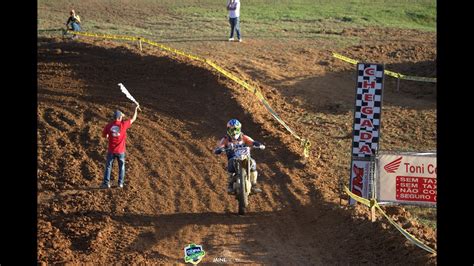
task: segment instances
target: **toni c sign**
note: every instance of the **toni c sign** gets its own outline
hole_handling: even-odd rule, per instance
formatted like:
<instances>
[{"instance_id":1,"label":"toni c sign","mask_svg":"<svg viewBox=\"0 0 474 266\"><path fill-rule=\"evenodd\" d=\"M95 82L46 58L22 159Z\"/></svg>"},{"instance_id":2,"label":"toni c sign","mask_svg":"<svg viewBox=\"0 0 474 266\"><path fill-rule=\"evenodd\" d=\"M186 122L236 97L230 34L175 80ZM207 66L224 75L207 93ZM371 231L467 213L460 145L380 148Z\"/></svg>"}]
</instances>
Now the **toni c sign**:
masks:
<instances>
[{"instance_id":1,"label":"toni c sign","mask_svg":"<svg viewBox=\"0 0 474 266\"><path fill-rule=\"evenodd\" d=\"M418 205L435 205L437 200L437 176L436 153L416 153L394 154L384 153L379 155L376 164L377 171L376 175L377 187L377 200L381 202L393 202L401 204Z\"/></svg>"}]
</instances>

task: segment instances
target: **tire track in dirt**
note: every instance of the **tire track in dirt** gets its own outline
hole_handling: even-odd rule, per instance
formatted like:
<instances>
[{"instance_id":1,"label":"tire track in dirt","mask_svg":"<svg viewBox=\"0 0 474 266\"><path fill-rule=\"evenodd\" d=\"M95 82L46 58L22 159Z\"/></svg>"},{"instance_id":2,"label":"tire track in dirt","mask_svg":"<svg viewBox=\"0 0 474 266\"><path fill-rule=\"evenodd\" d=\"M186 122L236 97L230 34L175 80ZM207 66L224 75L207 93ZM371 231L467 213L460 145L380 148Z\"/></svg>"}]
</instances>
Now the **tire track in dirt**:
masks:
<instances>
[{"instance_id":1,"label":"tire track in dirt","mask_svg":"<svg viewBox=\"0 0 474 266\"><path fill-rule=\"evenodd\" d=\"M51 50L40 51L39 62L39 118L39 161L38 168L41 202L38 206L39 221L42 225L39 240L39 260L48 262L139 263L183 263L182 252L185 245L193 242L204 245L210 262L214 256L228 256L236 262L283 264L325 264L332 263L347 264L355 259L350 249L361 242L361 248L357 256L368 257L372 263L386 262L385 257L402 258L407 263L420 263L426 260L423 252L415 249L387 251L382 249L371 255L366 250L373 250L376 244L388 241L398 248L405 242L396 232L384 230L363 220L354 219L349 212L322 200L323 196L317 186L318 171L306 169L293 147L289 147L277 124L268 122L267 117L251 96L240 92L201 66L178 60L174 61L160 54L139 54L108 42L103 42L98 46L87 43L51 42L50 49L74 50L75 56L50 56ZM252 196L248 215L241 217L236 216L237 205L235 199L226 193L226 159L212 155L212 149L224 132L226 122L231 117L238 117L244 125L244 132L266 144L268 150L254 152L260 174L259 181L265 193ZM97 190L101 181L105 159L106 141L100 137L102 128L110 119L111 112L118 108L129 114L133 108L117 88L118 81L123 82L145 109L128 131L126 188L122 189ZM51 223L51 231L60 230L54 234L44 234L47 222ZM51 242L67 253L52 252ZM136 79L136 73L147 73L146 78ZM375 242L359 241L372 235ZM78 103L79 108L71 109L71 103ZM365 230L350 230L359 225ZM113 174L116 183L117 170L115 166ZM404 256L408 251L413 257Z\"/></svg>"}]
</instances>

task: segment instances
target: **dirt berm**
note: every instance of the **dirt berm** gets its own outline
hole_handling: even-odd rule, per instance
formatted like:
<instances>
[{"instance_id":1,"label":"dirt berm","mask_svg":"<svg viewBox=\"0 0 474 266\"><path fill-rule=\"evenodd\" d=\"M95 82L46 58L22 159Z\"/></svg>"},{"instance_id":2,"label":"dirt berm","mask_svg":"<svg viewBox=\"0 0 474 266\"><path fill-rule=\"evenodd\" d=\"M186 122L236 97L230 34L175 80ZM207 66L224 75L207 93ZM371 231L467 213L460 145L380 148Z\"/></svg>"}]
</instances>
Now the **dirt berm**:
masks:
<instances>
[{"instance_id":1,"label":"dirt berm","mask_svg":"<svg viewBox=\"0 0 474 266\"><path fill-rule=\"evenodd\" d=\"M224 260L228 262L287 265L342 265L367 263L380 265L395 264L406 265L435 263L435 258L412 244L380 217L376 223L369 222L367 210L361 207L352 208L338 204L337 180L326 175L330 170L331 154L314 143L313 159L303 161L298 142L281 127L251 94L202 65L152 49L140 54L131 44L87 39L76 41L40 38L38 50L38 261L50 263L76 263L83 262L95 264L124 263L184 263L184 247L191 243L202 245L206 253L202 263ZM268 149L253 151L259 171L259 180L263 193L252 196L248 215L237 216L237 204L234 198L226 193L226 158L212 154L212 150L225 132L225 124L231 118L237 118L243 123L243 132L264 143ZM107 190L97 189L102 180L107 143L101 136L102 129L111 118L113 110L120 109L130 118L135 105L124 96L117 85L121 81L140 103L142 111L128 132L125 189L117 189L117 164L113 171L113 187ZM429 243L435 234L424 227L412 225L413 232ZM274 106L285 106L284 99L262 87ZM313 134L325 136L322 130Z\"/></svg>"}]
</instances>

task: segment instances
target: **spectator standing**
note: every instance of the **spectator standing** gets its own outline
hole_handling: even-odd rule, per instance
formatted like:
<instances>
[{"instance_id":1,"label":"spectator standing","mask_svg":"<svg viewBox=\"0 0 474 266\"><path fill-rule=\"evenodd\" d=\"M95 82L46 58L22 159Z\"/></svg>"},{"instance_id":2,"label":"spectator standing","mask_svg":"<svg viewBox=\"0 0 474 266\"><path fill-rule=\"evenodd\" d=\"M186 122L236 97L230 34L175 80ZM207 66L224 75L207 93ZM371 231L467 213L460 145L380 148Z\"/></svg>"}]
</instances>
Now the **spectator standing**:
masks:
<instances>
[{"instance_id":1,"label":"spectator standing","mask_svg":"<svg viewBox=\"0 0 474 266\"><path fill-rule=\"evenodd\" d=\"M227 9L229 12L229 21L231 29L230 34L229 41L234 41L234 31L236 32L237 38L239 42L242 42L240 27L240 0L227 0Z\"/></svg>"},{"instance_id":2,"label":"spectator standing","mask_svg":"<svg viewBox=\"0 0 474 266\"><path fill-rule=\"evenodd\" d=\"M136 119L137 117L137 110L140 106L136 105L135 112L132 118L128 120L123 120L124 115L121 111L117 110L114 113L114 120L106 125L103 130L102 135L108 139L108 150L106 160L106 165L105 169L103 182L100 188L110 188L110 177L114 160L116 159L118 160L119 168L118 187L122 189L124 185L125 167L125 146L127 134L127 130Z\"/></svg>"}]
</instances>

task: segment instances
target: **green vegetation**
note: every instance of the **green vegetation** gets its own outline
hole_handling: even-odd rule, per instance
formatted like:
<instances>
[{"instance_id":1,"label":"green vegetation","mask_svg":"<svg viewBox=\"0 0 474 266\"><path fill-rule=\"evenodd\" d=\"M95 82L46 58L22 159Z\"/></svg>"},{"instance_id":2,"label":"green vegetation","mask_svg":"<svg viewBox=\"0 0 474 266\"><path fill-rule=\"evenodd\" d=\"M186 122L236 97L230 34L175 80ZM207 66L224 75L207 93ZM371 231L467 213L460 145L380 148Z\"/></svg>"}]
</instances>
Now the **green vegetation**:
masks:
<instances>
[{"instance_id":1,"label":"green vegetation","mask_svg":"<svg viewBox=\"0 0 474 266\"><path fill-rule=\"evenodd\" d=\"M243 0L241 12L241 21L246 36L254 38L312 38L331 35L337 36L346 28L366 27L370 26L415 29L426 31L436 31L436 0L371 0L254 0L248 2ZM228 32L227 12L225 8L225 1L207 0L141 0L123 1L79 1L73 5L83 19L83 26L85 30L104 33L141 35L145 37L157 37L161 39L172 39L183 38L190 39L211 38L224 35ZM47 29L63 27L68 15L68 11L71 7L71 3L64 0L53 1L39 0L38 5L38 29Z\"/></svg>"},{"instance_id":2,"label":"green vegetation","mask_svg":"<svg viewBox=\"0 0 474 266\"><path fill-rule=\"evenodd\" d=\"M376 26L406 28L426 30L435 30L436 22L436 2L431 0L416 1L396 0L392 1L346 0L295 0L291 1L287 0L261 0L259 1L243 2L242 7L242 21L255 24L256 23L271 24L276 28L283 22L288 22L305 25L303 24L310 24L331 25L336 28L343 28L349 26L343 24L352 24L351 27L356 26ZM175 13L185 16L197 16L203 18L218 18L222 16L222 5L213 1L190 1L185 5L175 4L170 7ZM192 3L200 3L196 6Z\"/></svg>"},{"instance_id":3,"label":"green vegetation","mask_svg":"<svg viewBox=\"0 0 474 266\"><path fill-rule=\"evenodd\" d=\"M422 207L410 206L406 206L405 209L411 213L419 222L428 226L436 230L437 228L437 222L436 224L437 218L437 209L435 208Z\"/></svg>"}]
</instances>

